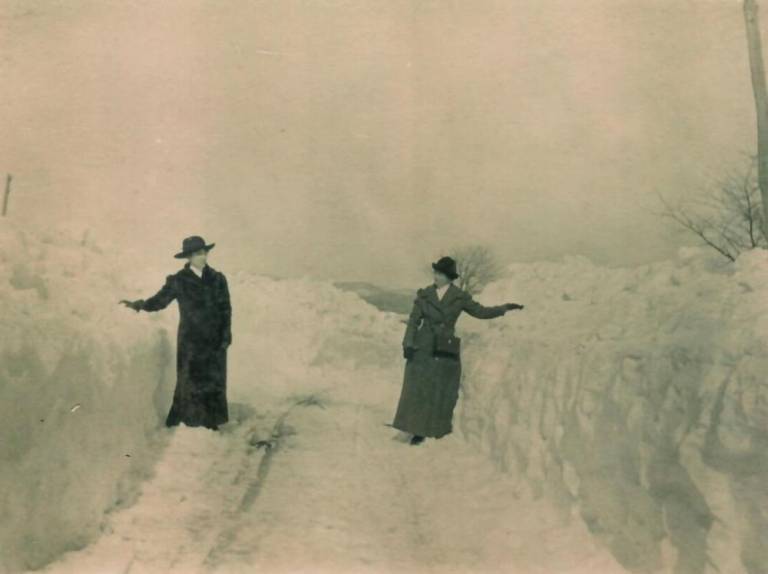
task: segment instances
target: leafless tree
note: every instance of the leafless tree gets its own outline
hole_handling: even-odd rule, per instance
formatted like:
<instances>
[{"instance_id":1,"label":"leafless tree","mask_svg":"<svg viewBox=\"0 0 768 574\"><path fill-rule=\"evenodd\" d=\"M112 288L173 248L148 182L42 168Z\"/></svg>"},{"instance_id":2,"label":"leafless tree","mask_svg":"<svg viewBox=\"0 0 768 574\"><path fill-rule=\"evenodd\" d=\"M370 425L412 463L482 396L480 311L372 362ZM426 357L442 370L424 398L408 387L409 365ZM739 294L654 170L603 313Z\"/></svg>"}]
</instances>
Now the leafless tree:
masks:
<instances>
[{"instance_id":1,"label":"leafless tree","mask_svg":"<svg viewBox=\"0 0 768 574\"><path fill-rule=\"evenodd\" d=\"M501 276L501 268L493 254L489 248L481 245L472 245L454 249L451 256L456 260L459 275L458 286L471 294L475 294L479 292L488 284Z\"/></svg>"},{"instance_id":2,"label":"leafless tree","mask_svg":"<svg viewBox=\"0 0 768 574\"><path fill-rule=\"evenodd\" d=\"M728 259L734 261L740 253L751 249L768 247L768 238L765 233L765 218L761 200L761 194L753 166L746 173L727 177L719 184L715 190L698 198L673 207L662 195L660 198L664 208L660 215L668 218Z\"/></svg>"}]
</instances>

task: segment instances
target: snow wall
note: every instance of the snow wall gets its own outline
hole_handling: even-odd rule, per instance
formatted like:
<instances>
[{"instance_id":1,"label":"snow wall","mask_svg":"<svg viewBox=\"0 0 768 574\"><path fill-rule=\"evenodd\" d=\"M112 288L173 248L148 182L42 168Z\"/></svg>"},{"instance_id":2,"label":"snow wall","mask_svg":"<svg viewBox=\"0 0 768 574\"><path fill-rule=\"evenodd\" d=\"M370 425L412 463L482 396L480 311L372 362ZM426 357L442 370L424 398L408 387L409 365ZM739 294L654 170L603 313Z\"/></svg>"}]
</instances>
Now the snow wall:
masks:
<instances>
[{"instance_id":1,"label":"snow wall","mask_svg":"<svg viewBox=\"0 0 768 574\"><path fill-rule=\"evenodd\" d=\"M760 250L742 255L734 265L700 250L686 249L673 261L628 269L607 269L580 258L566 258L564 262L513 265L507 278L489 286L479 299L488 303L510 301L526 304L526 310L486 323L464 318L460 325L465 338L463 398L457 410L457 425L466 439L477 445L535 495L549 498L562 509L564 520L582 520L630 572L649 572L755 574L768 572L768 280L768 253Z\"/></svg>"},{"instance_id":2,"label":"snow wall","mask_svg":"<svg viewBox=\"0 0 768 574\"><path fill-rule=\"evenodd\" d=\"M760 251L743 255L735 265L723 264L702 251L686 250L677 260L633 269L606 269L579 258L509 267L509 277L490 286L477 299L488 304L516 300L527 309L490 322L464 317L458 327L465 340L463 393L455 419L457 434L480 448L535 495L549 498L562 509L564 520L582 520L630 571L763 573L768 560L763 540L768 539L768 356L768 256ZM54 231L31 233L7 225L0 229L0 437L0 572L37 567L96 538L108 512L130 501L162 450L167 435L162 426L174 385L176 306L158 314L135 314L115 302L154 294L173 267L148 271L138 262L118 261L85 237ZM312 280L279 281L247 274L227 273L235 309L229 372L231 406L236 418L240 406L257 411L282 408L280 403L303 397L394 405L402 378L402 317L378 311L354 295Z\"/></svg>"},{"instance_id":3,"label":"snow wall","mask_svg":"<svg viewBox=\"0 0 768 574\"><path fill-rule=\"evenodd\" d=\"M179 314L175 303L161 313L137 313L116 304L121 298L134 299L154 294L180 263L171 258L163 269L148 269L140 254L96 243L80 233L67 229L40 231L21 230L8 221L0 230L0 477L0 573L32 569L95 540L105 525L105 515L131 502L169 439L164 423L175 383L175 333ZM254 413L278 412L297 400L347 400L390 404L400 386L402 317L376 310L355 295L309 279L278 280L227 271L233 305L233 343L229 355L230 418L235 422Z\"/></svg>"},{"instance_id":4,"label":"snow wall","mask_svg":"<svg viewBox=\"0 0 768 574\"><path fill-rule=\"evenodd\" d=\"M167 320L157 318L150 327L138 324L132 312L116 304L126 293L114 261L86 238L75 238L65 231L25 232L4 221L0 234L0 442L0 573L41 566L65 551L82 546L98 535L105 512L130 501L137 483L147 475L162 445L160 430L174 381L173 337Z\"/></svg>"}]
</instances>

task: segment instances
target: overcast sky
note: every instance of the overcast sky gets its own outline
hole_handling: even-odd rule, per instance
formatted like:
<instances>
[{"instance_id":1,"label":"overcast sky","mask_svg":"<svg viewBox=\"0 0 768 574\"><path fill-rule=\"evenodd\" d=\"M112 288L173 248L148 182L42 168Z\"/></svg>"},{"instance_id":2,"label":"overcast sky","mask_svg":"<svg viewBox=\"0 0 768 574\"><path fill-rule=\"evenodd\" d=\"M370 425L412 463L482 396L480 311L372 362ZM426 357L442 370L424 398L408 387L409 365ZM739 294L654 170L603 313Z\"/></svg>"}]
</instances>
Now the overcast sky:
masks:
<instances>
[{"instance_id":1,"label":"overcast sky","mask_svg":"<svg viewBox=\"0 0 768 574\"><path fill-rule=\"evenodd\" d=\"M90 2L2 0L0 4L0 169L16 175L10 215L20 220L57 221L117 242L116 254L145 252L148 265L175 267L172 256L185 234L201 234L218 244L210 263L226 272L246 268L273 275L353 279L408 286L424 281L424 266L453 245L486 243L505 261L542 259L578 252L605 264L633 264L672 256L681 240L656 214L658 192L671 198L700 191L730 170L739 168L754 148L754 116L740 4L734 0L602 0L224 1Z\"/></svg>"}]
</instances>

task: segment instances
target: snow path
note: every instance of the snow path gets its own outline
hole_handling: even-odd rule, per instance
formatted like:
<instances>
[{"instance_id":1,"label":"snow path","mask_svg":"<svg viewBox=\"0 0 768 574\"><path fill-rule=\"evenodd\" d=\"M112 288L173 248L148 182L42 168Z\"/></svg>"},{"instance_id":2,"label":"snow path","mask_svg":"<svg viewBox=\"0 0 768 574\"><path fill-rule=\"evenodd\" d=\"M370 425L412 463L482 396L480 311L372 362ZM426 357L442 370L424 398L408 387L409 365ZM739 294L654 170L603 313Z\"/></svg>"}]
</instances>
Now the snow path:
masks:
<instances>
[{"instance_id":1,"label":"snow path","mask_svg":"<svg viewBox=\"0 0 768 574\"><path fill-rule=\"evenodd\" d=\"M107 532L91 546L69 554L43 571L52 574L212 574L306 572L404 573L411 572L498 572L528 574L561 573L619 574L624 572L576 522L567 527L546 505L517 496L512 478L497 472L490 462L453 436L414 447L399 441L395 432L383 424L392 414L376 405L311 398L300 401L294 398L269 412L253 413L217 432L182 427L174 430L168 448L135 505L111 514Z\"/></svg>"}]
</instances>

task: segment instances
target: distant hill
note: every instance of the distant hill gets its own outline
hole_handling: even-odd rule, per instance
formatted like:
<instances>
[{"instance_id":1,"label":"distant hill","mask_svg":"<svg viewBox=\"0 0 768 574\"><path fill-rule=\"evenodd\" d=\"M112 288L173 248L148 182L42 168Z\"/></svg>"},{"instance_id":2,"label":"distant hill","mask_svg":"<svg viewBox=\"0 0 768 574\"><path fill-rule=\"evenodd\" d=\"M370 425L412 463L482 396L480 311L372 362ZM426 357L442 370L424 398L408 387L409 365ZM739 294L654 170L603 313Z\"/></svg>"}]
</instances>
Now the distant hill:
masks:
<instances>
[{"instance_id":1,"label":"distant hill","mask_svg":"<svg viewBox=\"0 0 768 574\"><path fill-rule=\"evenodd\" d=\"M338 282L334 285L343 290L353 292L370 304L382 311L392 312L402 314L408 314L412 306L415 294L415 290L385 288L372 284L364 282Z\"/></svg>"}]
</instances>

